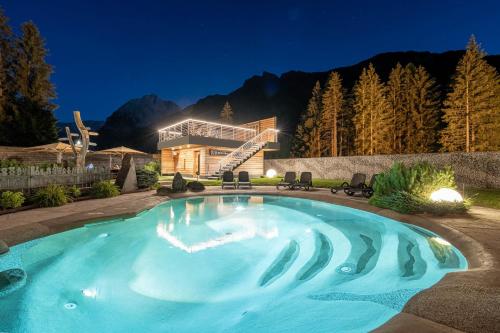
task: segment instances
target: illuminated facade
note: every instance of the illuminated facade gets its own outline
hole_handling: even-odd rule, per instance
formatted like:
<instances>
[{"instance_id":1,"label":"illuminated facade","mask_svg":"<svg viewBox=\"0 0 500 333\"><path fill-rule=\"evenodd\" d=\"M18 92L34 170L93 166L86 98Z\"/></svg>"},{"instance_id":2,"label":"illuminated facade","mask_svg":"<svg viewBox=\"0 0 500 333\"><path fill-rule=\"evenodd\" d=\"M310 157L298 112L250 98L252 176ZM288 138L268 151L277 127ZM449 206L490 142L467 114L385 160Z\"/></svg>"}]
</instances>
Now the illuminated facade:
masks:
<instances>
[{"instance_id":1,"label":"illuminated facade","mask_svg":"<svg viewBox=\"0 0 500 333\"><path fill-rule=\"evenodd\" d=\"M185 176L193 177L197 175L204 178L213 176L217 177L224 171L232 171L236 173L240 171L248 171L251 176L260 176L264 174L264 151L279 150L278 133L276 126L276 117L274 117L235 126L231 125L192 119L187 119L159 130L159 137L158 148L161 152L161 173L167 175L179 172Z\"/></svg>"}]
</instances>

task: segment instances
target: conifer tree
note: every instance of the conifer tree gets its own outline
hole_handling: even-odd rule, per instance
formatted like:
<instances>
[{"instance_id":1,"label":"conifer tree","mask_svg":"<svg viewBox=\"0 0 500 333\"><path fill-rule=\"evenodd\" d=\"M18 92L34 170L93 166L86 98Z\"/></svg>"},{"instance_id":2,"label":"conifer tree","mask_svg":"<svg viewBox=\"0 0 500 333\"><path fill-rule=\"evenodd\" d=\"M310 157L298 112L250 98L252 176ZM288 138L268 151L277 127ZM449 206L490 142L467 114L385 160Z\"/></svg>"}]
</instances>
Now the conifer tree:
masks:
<instances>
[{"instance_id":1,"label":"conifer tree","mask_svg":"<svg viewBox=\"0 0 500 333\"><path fill-rule=\"evenodd\" d=\"M291 143L291 156L297 158L306 157L307 153L307 148L306 140L308 140L308 134L305 132L303 124L303 117L301 117L301 120L298 125Z\"/></svg>"},{"instance_id":2,"label":"conifer tree","mask_svg":"<svg viewBox=\"0 0 500 333\"><path fill-rule=\"evenodd\" d=\"M226 101L220 114L220 116L221 120L227 123L232 123L233 121L233 111L231 106L228 101Z\"/></svg>"},{"instance_id":3,"label":"conifer tree","mask_svg":"<svg viewBox=\"0 0 500 333\"><path fill-rule=\"evenodd\" d=\"M387 98L389 107L390 117L389 122L386 124L392 132L390 139L391 152L400 154L404 152L404 139L406 135L407 125L407 114L404 107L406 89L405 80L405 70L400 63L397 63L396 67L391 71L387 85Z\"/></svg>"},{"instance_id":4,"label":"conifer tree","mask_svg":"<svg viewBox=\"0 0 500 333\"><path fill-rule=\"evenodd\" d=\"M407 66L405 70L408 78L408 85L406 85L406 102L411 104L410 108L412 112L406 116L408 117L407 126L406 153L427 153L435 150L437 138L437 128L439 121L439 96L436 85L435 80L429 76L424 67L420 66L416 68L413 66Z\"/></svg>"},{"instance_id":5,"label":"conifer tree","mask_svg":"<svg viewBox=\"0 0 500 333\"><path fill-rule=\"evenodd\" d=\"M57 106L50 101L56 97L54 86L49 79L52 73L52 67L44 61L47 54L44 42L36 26L30 21L21 26L22 35L16 42L17 49L14 69L16 88L16 103L11 122L15 125L9 126L10 130L9 137L12 144L26 146L50 143L57 140L56 120L52 112Z\"/></svg>"},{"instance_id":6,"label":"conifer tree","mask_svg":"<svg viewBox=\"0 0 500 333\"><path fill-rule=\"evenodd\" d=\"M360 77L354 88L354 107L355 111L354 122L356 130L356 150L359 155L369 155L380 154L389 152L387 141L391 134L389 129L385 126L388 122L390 114L388 104L385 95L385 87L371 63L368 68L364 68Z\"/></svg>"},{"instance_id":7,"label":"conifer tree","mask_svg":"<svg viewBox=\"0 0 500 333\"><path fill-rule=\"evenodd\" d=\"M13 46L13 35L12 30L8 23L8 19L5 15L1 7L0 8L0 145L7 144L8 140L6 136L8 131L7 130L8 124L7 126L8 114L13 108L14 84L13 85L12 65L14 49Z\"/></svg>"},{"instance_id":8,"label":"conifer tree","mask_svg":"<svg viewBox=\"0 0 500 333\"><path fill-rule=\"evenodd\" d=\"M500 88L500 78L494 67L488 64L484 58L485 53L476 42L475 38L471 35L465 54L457 65L456 72L451 87L451 91L444 102L443 117L446 126L441 135L440 142L444 151L466 151L464 152L495 150L500 149L500 100L499 96Z\"/></svg>"},{"instance_id":9,"label":"conifer tree","mask_svg":"<svg viewBox=\"0 0 500 333\"><path fill-rule=\"evenodd\" d=\"M347 156L355 154L355 148L354 144L356 132L352 130L354 127L353 122L353 118L355 113L353 103L354 105L354 101L351 95L346 95L344 106L338 120L338 144L339 148L338 152L338 156Z\"/></svg>"},{"instance_id":10,"label":"conifer tree","mask_svg":"<svg viewBox=\"0 0 500 333\"><path fill-rule=\"evenodd\" d=\"M325 156L327 152L331 156L339 156L340 152L339 146L340 126L344 125L342 122L343 118L344 100L344 96L345 92L342 86L342 80L339 74L333 71L329 76L325 90L322 95L321 128L321 150Z\"/></svg>"},{"instance_id":11,"label":"conifer tree","mask_svg":"<svg viewBox=\"0 0 500 333\"><path fill-rule=\"evenodd\" d=\"M320 157L321 155L320 125L321 117L321 109L322 105L321 96L321 87L318 80L312 90L312 95L308 103L308 104L304 120L304 133L306 149L306 157Z\"/></svg>"}]
</instances>

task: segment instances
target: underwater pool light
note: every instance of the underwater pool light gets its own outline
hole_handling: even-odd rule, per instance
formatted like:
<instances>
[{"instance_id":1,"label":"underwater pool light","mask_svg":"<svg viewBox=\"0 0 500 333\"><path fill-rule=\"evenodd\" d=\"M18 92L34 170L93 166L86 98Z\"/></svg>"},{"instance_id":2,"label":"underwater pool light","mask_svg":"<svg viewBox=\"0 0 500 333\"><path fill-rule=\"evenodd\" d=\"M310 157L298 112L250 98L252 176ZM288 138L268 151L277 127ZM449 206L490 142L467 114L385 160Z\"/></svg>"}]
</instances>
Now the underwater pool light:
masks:
<instances>
[{"instance_id":1,"label":"underwater pool light","mask_svg":"<svg viewBox=\"0 0 500 333\"><path fill-rule=\"evenodd\" d=\"M76 308L78 306L74 303L71 302L64 304L64 307L69 310L72 310Z\"/></svg>"},{"instance_id":2,"label":"underwater pool light","mask_svg":"<svg viewBox=\"0 0 500 333\"><path fill-rule=\"evenodd\" d=\"M82 290L82 294L86 297L92 298L96 298L98 293L96 289L94 288L87 288Z\"/></svg>"}]
</instances>

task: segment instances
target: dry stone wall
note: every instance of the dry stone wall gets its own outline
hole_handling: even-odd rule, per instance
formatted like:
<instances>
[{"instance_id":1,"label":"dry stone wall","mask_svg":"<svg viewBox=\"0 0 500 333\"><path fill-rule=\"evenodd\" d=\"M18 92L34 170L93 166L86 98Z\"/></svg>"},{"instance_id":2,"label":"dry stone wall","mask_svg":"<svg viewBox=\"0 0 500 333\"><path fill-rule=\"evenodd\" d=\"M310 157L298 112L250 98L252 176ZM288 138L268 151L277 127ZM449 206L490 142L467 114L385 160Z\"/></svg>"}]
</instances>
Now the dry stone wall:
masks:
<instances>
[{"instance_id":1,"label":"dry stone wall","mask_svg":"<svg viewBox=\"0 0 500 333\"><path fill-rule=\"evenodd\" d=\"M425 161L440 167L451 166L455 172L456 179L458 184L472 187L493 188L500 188L500 152L479 152L477 153L444 153L401 155L386 155L364 156L308 158L288 159L271 159L265 160L265 170L274 169L281 175L288 171L295 171L299 173L305 171L313 172L313 178L330 179L350 179L353 173L358 172L367 174L368 179L371 175L387 170L395 162L402 162L406 164L410 164L421 161Z\"/></svg>"}]
</instances>

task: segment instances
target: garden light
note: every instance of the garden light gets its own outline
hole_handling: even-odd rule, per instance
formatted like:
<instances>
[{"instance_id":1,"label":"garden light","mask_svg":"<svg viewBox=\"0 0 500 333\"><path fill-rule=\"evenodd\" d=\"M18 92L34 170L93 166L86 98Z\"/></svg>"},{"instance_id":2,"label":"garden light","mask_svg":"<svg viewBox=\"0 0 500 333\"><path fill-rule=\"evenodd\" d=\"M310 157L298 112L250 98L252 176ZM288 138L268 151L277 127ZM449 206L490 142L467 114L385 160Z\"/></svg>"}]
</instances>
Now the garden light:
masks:
<instances>
[{"instance_id":1,"label":"garden light","mask_svg":"<svg viewBox=\"0 0 500 333\"><path fill-rule=\"evenodd\" d=\"M431 200L437 202L462 202L463 200L462 195L461 197L460 193L453 189L447 188L442 188L432 193L430 197Z\"/></svg>"},{"instance_id":2,"label":"garden light","mask_svg":"<svg viewBox=\"0 0 500 333\"><path fill-rule=\"evenodd\" d=\"M272 178L276 177L277 173L276 170L272 169L268 169L266 172L266 177L268 178Z\"/></svg>"}]
</instances>

